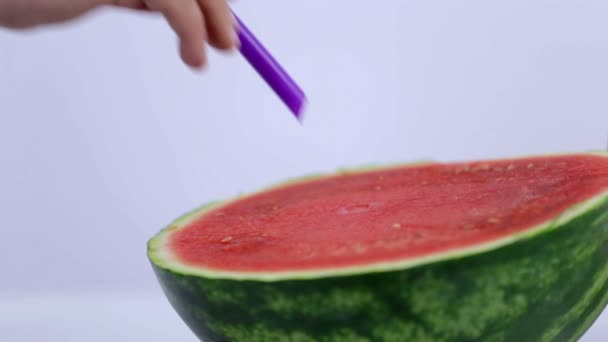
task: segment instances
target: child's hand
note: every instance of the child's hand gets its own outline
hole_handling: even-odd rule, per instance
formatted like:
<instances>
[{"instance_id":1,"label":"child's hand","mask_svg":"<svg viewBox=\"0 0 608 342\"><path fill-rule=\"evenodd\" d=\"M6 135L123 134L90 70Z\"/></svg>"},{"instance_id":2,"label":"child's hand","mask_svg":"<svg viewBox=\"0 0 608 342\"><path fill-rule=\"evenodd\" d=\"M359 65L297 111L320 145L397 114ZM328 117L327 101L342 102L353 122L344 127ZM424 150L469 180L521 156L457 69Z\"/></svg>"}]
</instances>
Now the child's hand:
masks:
<instances>
[{"instance_id":1,"label":"child's hand","mask_svg":"<svg viewBox=\"0 0 608 342\"><path fill-rule=\"evenodd\" d=\"M17 29L24 29L42 25L66 21L77 17L97 7L108 5L141 10L148 10L162 13L180 39L180 53L184 62L193 67L203 67L206 63L206 58L204 41L218 49L227 50L235 48L237 41L235 30L235 21L225 0L0 0L0 26Z\"/></svg>"}]
</instances>

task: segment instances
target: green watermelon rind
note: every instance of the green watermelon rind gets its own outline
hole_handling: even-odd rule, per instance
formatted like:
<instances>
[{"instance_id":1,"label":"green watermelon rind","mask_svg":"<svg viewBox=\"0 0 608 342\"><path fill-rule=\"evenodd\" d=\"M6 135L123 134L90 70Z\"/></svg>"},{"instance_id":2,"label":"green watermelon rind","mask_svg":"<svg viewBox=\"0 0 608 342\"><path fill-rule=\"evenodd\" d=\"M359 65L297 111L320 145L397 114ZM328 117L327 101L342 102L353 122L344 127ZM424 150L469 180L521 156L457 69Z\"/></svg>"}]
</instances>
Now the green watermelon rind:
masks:
<instances>
[{"instance_id":1,"label":"green watermelon rind","mask_svg":"<svg viewBox=\"0 0 608 342\"><path fill-rule=\"evenodd\" d=\"M148 258L157 266L179 274L203 277L213 279L253 280L260 281L278 281L294 279L312 279L336 276L345 276L378 272L401 270L452 259L458 259L494 250L521 240L529 239L562 226L578 216L599 206L608 200L608 189L582 202L575 204L553 219L520 232L500 239L470 247L466 247L416 258L343 267L311 270L263 272L224 271L211 269L201 266L191 266L178 262L165 247L167 240L171 233L185 226L190 222L210 211L239 200L263 192L291 185L334 176L338 174L349 174L368 171L387 170L394 168L412 167L435 164L431 161L418 161L414 162L386 165L367 165L355 168L342 168L336 173L309 175L285 181L252 193L242 195L227 201L216 201L208 203L185 214L175 220L148 241ZM608 157L608 153L602 151L586 152L582 155L595 155ZM562 156L569 154L544 154L537 157ZM497 159L494 161L518 159L516 157L505 159ZM525 156L530 159L536 156ZM492 162L491 159L483 162ZM581 155L580 153L569 155Z\"/></svg>"}]
</instances>

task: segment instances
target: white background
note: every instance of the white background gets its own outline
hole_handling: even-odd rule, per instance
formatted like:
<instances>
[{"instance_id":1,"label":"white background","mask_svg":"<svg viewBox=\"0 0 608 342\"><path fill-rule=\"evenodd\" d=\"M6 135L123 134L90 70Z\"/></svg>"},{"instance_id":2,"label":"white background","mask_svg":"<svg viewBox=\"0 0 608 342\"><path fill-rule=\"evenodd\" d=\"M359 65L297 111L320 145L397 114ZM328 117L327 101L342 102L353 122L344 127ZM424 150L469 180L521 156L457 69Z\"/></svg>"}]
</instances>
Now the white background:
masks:
<instances>
[{"instance_id":1,"label":"white background","mask_svg":"<svg viewBox=\"0 0 608 342\"><path fill-rule=\"evenodd\" d=\"M4 341L126 341L194 341L192 336L166 303L146 260L146 241L173 218L209 200L227 197L297 175L372 162L391 162L421 159L454 160L607 148L608 133L608 3L602 0L572 1L343 1L299 1L260 0L235 2L234 9L309 93L310 105L304 125L299 125L250 67L237 55L212 54L210 68L202 74L189 71L177 58L174 35L160 18L117 11L102 11L66 26L24 33L0 32L0 283L0 338ZM607 316L590 331L586 341L608 340Z\"/></svg>"}]
</instances>

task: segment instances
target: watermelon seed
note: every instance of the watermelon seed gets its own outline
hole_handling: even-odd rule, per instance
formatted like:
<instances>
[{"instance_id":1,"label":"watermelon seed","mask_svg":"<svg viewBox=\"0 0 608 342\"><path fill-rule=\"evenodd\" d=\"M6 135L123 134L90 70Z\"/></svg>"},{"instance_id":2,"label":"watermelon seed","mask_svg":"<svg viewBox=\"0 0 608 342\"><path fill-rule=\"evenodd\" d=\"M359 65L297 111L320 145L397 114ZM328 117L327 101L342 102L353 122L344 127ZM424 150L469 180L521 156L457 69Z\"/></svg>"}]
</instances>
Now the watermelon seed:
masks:
<instances>
[{"instance_id":1,"label":"watermelon seed","mask_svg":"<svg viewBox=\"0 0 608 342\"><path fill-rule=\"evenodd\" d=\"M228 236L221 240L222 243L227 243L233 240L234 239L230 236Z\"/></svg>"},{"instance_id":2,"label":"watermelon seed","mask_svg":"<svg viewBox=\"0 0 608 342\"><path fill-rule=\"evenodd\" d=\"M399 223L395 223L391 226L394 228L401 228L401 225Z\"/></svg>"},{"instance_id":3,"label":"watermelon seed","mask_svg":"<svg viewBox=\"0 0 608 342\"><path fill-rule=\"evenodd\" d=\"M500 177L496 179L497 182L501 182L505 180L505 178L501 177Z\"/></svg>"},{"instance_id":4,"label":"watermelon seed","mask_svg":"<svg viewBox=\"0 0 608 342\"><path fill-rule=\"evenodd\" d=\"M497 167L493 168L494 171L499 172L503 171L502 167Z\"/></svg>"},{"instance_id":5,"label":"watermelon seed","mask_svg":"<svg viewBox=\"0 0 608 342\"><path fill-rule=\"evenodd\" d=\"M486 171L490 169L490 168L489 164L482 164L477 167L473 168L472 171L477 171L481 170L482 171Z\"/></svg>"},{"instance_id":6,"label":"watermelon seed","mask_svg":"<svg viewBox=\"0 0 608 342\"><path fill-rule=\"evenodd\" d=\"M470 230L475 228L476 227L472 224L466 224L462 227L466 230Z\"/></svg>"},{"instance_id":7,"label":"watermelon seed","mask_svg":"<svg viewBox=\"0 0 608 342\"><path fill-rule=\"evenodd\" d=\"M528 168L530 169L534 167L534 164L531 163L527 165L527 169Z\"/></svg>"},{"instance_id":8,"label":"watermelon seed","mask_svg":"<svg viewBox=\"0 0 608 342\"><path fill-rule=\"evenodd\" d=\"M515 168L513 164L509 164L508 168L507 166L507 171L511 171L512 170Z\"/></svg>"},{"instance_id":9,"label":"watermelon seed","mask_svg":"<svg viewBox=\"0 0 608 342\"><path fill-rule=\"evenodd\" d=\"M488 219L488 223L492 223L495 224L500 222L501 221L497 218L492 217Z\"/></svg>"},{"instance_id":10,"label":"watermelon seed","mask_svg":"<svg viewBox=\"0 0 608 342\"><path fill-rule=\"evenodd\" d=\"M423 185L427 185L428 183L428 181L424 181L420 184Z\"/></svg>"},{"instance_id":11,"label":"watermelon seed","mask_svg":"<svg viewBox=\"0 0 608 342\"><path fill-rule=\"evenodd\" d=\"M368 204L366 204L354 205L338 209L337 213L341 215L345 215L352 214L368 212L369 211L382 206L382 202L375 202L375 201Z\"/></svg>"},{"instance_id":12,"label":"watermelon seed","mask_svg":"<svg viewBox=\"0 0 608 342\"><path fill-rule=\"evenodd\" d=\"M336 249L331 251L330 254L335 256L344 254L346 251L344 247L340 247Z\"/></svg>"},{"instance_id":13,"label":"watermelon seed","mask_svg":"<svg viewBox=\"0 0 608 342\"><path fill-rule=\"evenodd\" d=\"M459 174L465 172L465 173L471 171L471 167L468 165L466 165L461 168L457 168L455 172L457 174Z\"/></svg>"},{"instance_id":14,"label":"watermelon seed","mask_svg":"<svg viewBox=\"0 0 608 342\"><path fill-rule=\"evenodd\" d=\"M382 188L381 186L377 186L376 185L375 190L379 191L383 189Z\"/></svg>"},{"instance_id":15,"label":"watermelon seed","mask_svg":"<svg viewBox=\"0 0 608 342\"><path fill-rule=\"evenodd\" d=\"M365 252L366 250L366 248L364 246L360 245L356 245L354 248L354 249L357 254L361 254Z\"/></svg>"}]
</instances>

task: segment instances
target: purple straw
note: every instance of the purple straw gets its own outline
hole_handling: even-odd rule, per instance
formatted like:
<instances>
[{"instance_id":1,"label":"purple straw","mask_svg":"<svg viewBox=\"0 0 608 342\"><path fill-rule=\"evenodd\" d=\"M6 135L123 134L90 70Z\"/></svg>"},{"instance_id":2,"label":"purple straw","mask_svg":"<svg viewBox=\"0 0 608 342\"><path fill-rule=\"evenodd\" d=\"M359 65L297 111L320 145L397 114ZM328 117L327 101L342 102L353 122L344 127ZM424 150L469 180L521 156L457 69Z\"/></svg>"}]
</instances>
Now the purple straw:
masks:
<instances>
[{"instance_id":1,"label":"purple straw","mask_svg":"<svg viewBox=\"0 0 608 342\"><path fill-rule=\"evenodd\" d=\"M238 25L237 32L240 43L240 52L245 58L268 84L282 100L293 113L297 119L301 121L306 102L306 97L304 93L296 83L265 48L235 14Z\"/></svg>"}]
</instances>

